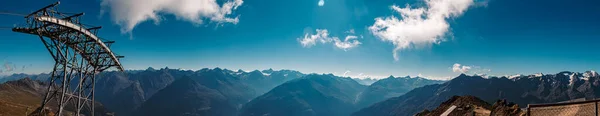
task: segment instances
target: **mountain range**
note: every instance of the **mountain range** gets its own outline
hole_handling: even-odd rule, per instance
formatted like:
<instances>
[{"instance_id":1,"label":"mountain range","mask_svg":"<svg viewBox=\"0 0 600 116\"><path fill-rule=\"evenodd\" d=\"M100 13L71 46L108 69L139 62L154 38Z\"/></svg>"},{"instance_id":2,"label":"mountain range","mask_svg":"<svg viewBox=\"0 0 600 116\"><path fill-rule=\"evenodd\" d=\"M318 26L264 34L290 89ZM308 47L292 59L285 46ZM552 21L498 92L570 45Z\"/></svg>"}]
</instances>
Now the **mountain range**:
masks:
<instances>
[{"instance_id":1,"label":"mountain range","mask_svg":"<svg viewBox=\"0 0 600 116\"><path fill-rule=\"evenodd\" d=\"M291 70L272 70L236 71L218 68L210 69L206 68L194 71L164 68L160 69L149 68L145 70L131 70L123 72L108 71L98 74L96 84L96 100L108 111L116 115L135 116L160 115L208 115L231 116L293 115L302 116L342 116L347 115L362 116L411 115L428 111L435 112L437 107L448 106L443 104L449 100L456 100L455 96L462 96L469 95L488 103L494 103L504 99L514 102L516 106L507 107L523 107L531 103L547 103L564 101L581 98L593 99L600 95L600 77L595 71L588 71L581 73L564 71L556 74L543 74L494 77L471 76L463 74L448 81L432 80L420 77L396 77L392 76L369 83L373 79L359 79L337 76L330 74L306 74ZM0 79L8 82L1 84L0 91L11 91L5 93L28 93L26 94L1 94L0 100L18 101L26 106L36 106L44 87L43 81L48 79L48 74L33 75L18 74ZM6 112L13 112L32 111L22 107ZM22 79L15 82L36 83L38 84L22 84L15 86L14 79ZM31 97L16 97L24 100L14 100L13 96L33 96ZM14 106L12 102L0 105ZM494 112L495 107L485 108Z\"/></svg>"},{"instance_id":2,"label":"mountain range","mask_svg":"<svg viewBox=\"0 0 600 116\"><path fill-rule=\"evenodd\" d=\"M135 111L134 116L147 116L151 115L164 116L179 116L183 115L204 116L232 116L236 115L236 106L228 100L229 99L217 90L209 88L200 84L194 80L188 77L184 77L177 80L165 88L161 90L146 101Z\"/></svg>"},{"instance_id":3,"label":"mountain range","mask_svg":"<svg viewBox=\"0 0 600 116\"><path fill-rule=\"evenodd\" d=\"M181 97L203 98L216 100L220 102L219 104L213 103L209 105L219 105L232 106L233 110L229 109L218 109L216 108L210 109L216 111L226 111L236 115L241 106L255 97L261 95L273 87L292 79L301 77L305 75L297 71L287 70L273 71L272 69L268 70L258 71L258 70L247 72L241 70L235 71L220 68L208 69L207 68L196 71L171 69L165 68L157 70L150 68L142 71L129 71L124 74L115 72L105 73L108 79L113 78L113 80L122 80L120 81L113 81L107 80L107 83L121 83L121 89L110 89L103 93L117 93L115 94L106 94L106 100L101 99L97 100L103 103L106 102L109 109L116 112L116 114L131 115L135 112L145 112L150 109L155 108L171 107L155 103L170 103ZM172 94L176 91L184 92L186 96L176 96ZM189 104L189 108L202 108L197 104ZM181 82L181 79L192 80L191 83L185 82ZM168 114L176 114L181 112L174 110ZM186 100L179 103L185 104ZM117 79L121 77L129 77L127 78ZM143 113L139 113L135 115L143 115ZM157 95L158 99L153 96Z\"/></svg>"},{"instance_id":4,"label":"mountain range","mask_svg":"<svg viewBox=\"0 0 600 116\"><path fill-rule=\"evenodd\" d=\"M306 74L291 70L280 70L276 71L271 69L248 71L239 70L235 71L218 68L211 69L207 68L195 71L164 68L160 69L149 68L145 70L131 70L123 72L107 71L97 75L98 79L96 85L96 99L116 115L144 115L155 114L174 115L244 115L244 109L252 109L254 103L264 102L264 98L285 96L287 91L296 91L313 92L312 96L304 96L304 102L295 102L301 104L306 101L324 99L337 100L337 102L323 103L332 106L348 106L353 110L341 110L338 114L348 115L354 111L395 95L399 95L419 86L419 84L428 84L441 82L418 77L414 78L406 77L391 77L381 80L341 77L332 75ZM45 74L36 75L16 74L1 79L8 81L26 77L41 81L48 80L49 75ZM368 96L377 96L365 93L374 93L387 96L374 98ZM179 107L174 110L155 110L171 108L175 105ZM323 115L323 110L312 114ZM321 109L314 107L306 107L306 109ZM394 88L384 88L397 84ZM218 112L228 112L224 114ZM265 109L267 113L271 112Z\"/></svg>"},{"instance_id":5,"label":"mountain range","mask_svg":"<svg viewBox=\"0 0 600 116\"><path fill-rule=\"evenodd\" d=\"M491 103L500 99L506 99L512 101L522 108L532 103L551 103L571 100L581 98L590 99L594 99L600 96L600 77L595 71L588 71L581 73L564 71L556 74L538 74L526 76L521 75L508 77L490 77L486 78L479 76L470 76L463 74L447 82L440 84L429 85L415 89L401 96L391 98L381 102L376 103L353 114L355 116L368 116L372 115L385 116L406 116L415 114L426 109L431 110L453 96L471 95L480 98L486 102Z\"/></svg>"},{"instance_id":6,"label":"mountain range","mask_svg":"<svg viewBox=\"0 0 600 116\"><path fill-rule=\"evenodd\" d=\"M174 99L166 99L169 97L178 97L170 95L174 91L182 91L190 93L189 97L202 94L208 94L211 92L195 92L196 94L191 94L195 91L216 91L217 96L223 96L225 102L233 106L234 110L214 110L217 111L222 111L233 112L234 116L242 105L253 98L265 93L275 86L290 80L304 76L305 75L297 71L289 70L283 70L275 71L271 69L267 70L259 71L258 70L247 72L241 70L235 71L217 68L211 69L206 68L196 71L172 69L167 68L159 69L149 68L145 70L134 70L122 72L109 71L98 74L96 84L96 100L104 104L108 110L115 112L116 115L133 115L137 110L152 109L152 102L157 102ZM9 81L4 84L9 84L10 80L15 80L25 78L29 79L32 78L39 81L44 81L49 79L47 74L34 75L20 74L16 74L6 77L0 78L3 81ZM182 79L189 79L193 80L193 84L186 83L181 85L174 82ZM168 107L163 105L157 105L161 107ZM157 99L153 95L159 95ZM34 100L37 101L41 100L41 98ZM147 100L152 101L146 104ZM189 88L180 86L190 86Z\"/></svg>"},{"instance_id":7,"label":"mountain range","mask_svg":"<svg viewBox=\"0 0 600 116\"><path fill-rule=\"evenodd\" d=\"M349 78L343 78L332 75L320 75L312 74L301 78L290 81L276 87L267 93L252 100L243 107L241 111L241 115L248 116L256 116L273 115L278 116L282 115L291 116L324 116L328 115L333 116L349 115L353 110L357 109L356 102L358 93L366 87Z\"/></svg>"},{"instance_id":8,"label":"mountain range","mask_svg":"<svg viewBox=\"0 0 600 116\"><path fill-rule=\"evenodd\" d=\"M420 77L416 77L412 78L408 76L404 77L397 77L389 76L388 78L382 79L375 82L369 86L358 95L358 99L357 104L362 108L370 105L377 102L385 100L392 97L396 97L402 95L411 90L422 86L442 83L445 81L431 80Z\"/></svg>"}]
</instances>

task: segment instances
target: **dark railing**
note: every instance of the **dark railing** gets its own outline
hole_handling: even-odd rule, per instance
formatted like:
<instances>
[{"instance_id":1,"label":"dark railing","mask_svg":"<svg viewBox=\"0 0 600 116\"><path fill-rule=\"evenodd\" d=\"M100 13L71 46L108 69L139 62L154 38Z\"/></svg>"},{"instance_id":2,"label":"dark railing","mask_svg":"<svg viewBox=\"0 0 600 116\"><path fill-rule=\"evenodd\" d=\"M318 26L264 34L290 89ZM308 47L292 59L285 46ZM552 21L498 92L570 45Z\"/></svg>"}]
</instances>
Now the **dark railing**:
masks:
<instances>
[{"instance_id":1,"label":"dark railing","mask_svg":"<svg viewBox=\"0 0 600 116\"><path fill-rule=\"evenodd\" d=\"M537 104L529 104L527 108L527 116L561 116L566 115L573 116L577 115L578 116L598 116L598 102L600 102L600 98L595 100L580 101L572 102L559 103Z\"/></svg>"}]
</instances>

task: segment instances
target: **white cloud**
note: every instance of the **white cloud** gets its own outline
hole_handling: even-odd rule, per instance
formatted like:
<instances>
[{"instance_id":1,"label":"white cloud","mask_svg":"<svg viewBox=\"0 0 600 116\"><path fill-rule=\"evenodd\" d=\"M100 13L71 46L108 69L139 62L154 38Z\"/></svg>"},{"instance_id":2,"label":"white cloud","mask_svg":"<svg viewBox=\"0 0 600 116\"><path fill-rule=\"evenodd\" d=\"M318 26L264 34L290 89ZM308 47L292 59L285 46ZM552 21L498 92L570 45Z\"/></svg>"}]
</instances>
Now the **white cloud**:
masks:
<instances>
[{"instance_id":1,"label":"white cloud","mask_svg":"<svg viewBox=\"0 0 600 116\"><path fill-rule=\"evenodd\" d=\"M346 70L343 75L343 77L350 76L348 74L352 71Z\"/></svg>"},{"instance_id":2,"label":"white cloud","mask_svg":"<svg viewBox=\"0 0 600 116\"><path fill-rule=\"evenodd\" d=\"M328 30L324 29L316 29L317 33L313 35L313 34L306 33L304 37L302 38L298 38L300 42L303 47L309 48L313 46L317 43L321 43L323 44L333 42L335 47L342 49L346 51L347 50L358 46L362 43L357 40L358 36L351 35L347 35L345 39L343 41L341 40L337 37L330 37L329 34Z\"/></svg>"},{"instance_id":3,"label":"white cloud","mask_svg":"<svg viewBox=\"0 0 600 116\"><path fill-rule=\"evenodd\" d=\"M478 75L482 76L480 75L485 75L487 76L489 72L490 74L491 70L492 69L481 68L483 67L477 66L470 66L472 67L470 71L470 72L474 74Z\"/></svg>"},{"instance_id":4,"label":"white cloud","mask_svg":"<svg viewBox=\"0 0 600 116\"><path fill-rule=\"evenodd\" d=\"M319 0L318 2L318 6L324 6L324 0Z\"/></svg>"},{"instance_id":5,"label":"white cloud","mask_svg":"<svg viewBox=\"0 0 600 116\"><path fill-rule=\"evenodd\" d=\"M5 62L4 64L5 70L6 72L10 72L14 70L16 66L17 65L12 64L14 63L9 62Z\"/></svg>"},{"instance_id":6,"label":"white cloud","mask_svg":"<svg viewBox=\"0 0 600 116\"><path fill-rule=\"evenodd\" d=\"M14 70L12 66L12 65L5 63L4 66L6 71L9 72Z\"/></svg>"},{"instance_id":7,"label":"white cloud","mask_svg":"<svg viewBox=\"0 0 600 116\"><path fill-rule=\"evenodd\" d=\"M491 72L491 69L483 68L479 66L470 65L470 66L458 64L459 63L456 63L451 67L453 72L462 73L469 73L477 75L486 75Z\"/></svg>"},{"instance_id":8,"label":"white cloud","mask_svg":"<svg viewBox=\"0 0 600 116\"><path fill-rule=\"evenodd\" d=\"M304 38L300 40L300 42L303 46L304 47L310 48L310 47L315 45L317 43L315 42L327 43L331 41L331 39L327 30L325 29L316 29L316 33L317 32L315 35L311 35L308 33L305 34Z\"/></svg>"},{"instance_id":9,"label":"white cloud","mask_svg":"<svg viewBox=\"0 0 600 116\"><path fill-rule=\"evenodd\" d=\"M359 73L356 75L351 77L354 77L352 78L366 79L377 79L379 78L373 77L370 75L368 75L363 73Z\"/></svg>"},{"instance_id":10,"label":"white cloud","mask_svg":"<svg viewBox=\"0 0 600 116\"><path fill-rule=\"evenodd\" d=\"M348 50L349 49L357 46L361 44L361 42L357 41L357 36L349 36L351 35L347 36L346 37L344 41L342 41L336 38L334 38L335 45L336 47L344 50Z\"/></svg>"},{"instance_id":11,"label":"white cloud","mask_svg":"<svg viewBox=\"0 0 600 116\"><path fill-rule=\"evenodd\" d=\"M237 9L244 2L241 0L228 1L220 5L216 0L102 0L101 4L102 8L101 14L108 10L110 12L112 19L116 24L121 26L121 33L128 33L132 31L137 24L149 20L153 20L157 25L161 20L161 15L173 15L177 17L177 19L191 22L195 24L203 24L205 19L217 23L231 23L236 24L239 22L238 17L230 17L233 11Z\"/></svg>"},{"instance_id":12,"label":"white cloud","mask_svg":"<svg viewBox=\"0 0 600 116\"><path fill-rule=\"evenodd\" d=\"M375 18L375 23L368 28L374 35L382 40L391 42L396 46L393 52L394 59L398 61L398 52L401 50L414 47L425 46L433 44L438 44L445 39L443 39L449 29L449 25L446 19L453 18L460 16L463 12L467 10L469 6L473 5L473 0L425 0L426 4L426 7L412 8L407 4L405 8L401 8L395 5L391 6L392 9L400 14L400 18L393 16Z\"/></svg>"},{"instance_id":13,"label":"white cloud","mask_svg":"<svg viewBox=\"0 0 600 116\"><path fill-rule=\"evenodd\" d=\"M452 71L454 72L465 73L469 72L469 70L473 67L469 66L462 66L461 64L455 63L452 67Z\"/></svg>"},{"instance_id":14,"label":"white cloud","mask_svg":"<svg viewBox=\"0 0 600 116\"><path fill-rule=\"evenodd\" d=\"M355 34L355 30L353 29L351 29L345 32L346 33L351 34Z\"/></svg>"},{"instance_id":15,"label":"white cloud","mask_svg":"<svg viewBox=\"0 0 600 116\"><path fill-rule=\"evenodd\" d=\"M16 68L16 64L14 64L11 62L9 62L5 60L2 66L0 66L0 73L9 73L17 70L15 70ZM5 69L2 69L3 68Z\"/></svg>"}]
</instances>

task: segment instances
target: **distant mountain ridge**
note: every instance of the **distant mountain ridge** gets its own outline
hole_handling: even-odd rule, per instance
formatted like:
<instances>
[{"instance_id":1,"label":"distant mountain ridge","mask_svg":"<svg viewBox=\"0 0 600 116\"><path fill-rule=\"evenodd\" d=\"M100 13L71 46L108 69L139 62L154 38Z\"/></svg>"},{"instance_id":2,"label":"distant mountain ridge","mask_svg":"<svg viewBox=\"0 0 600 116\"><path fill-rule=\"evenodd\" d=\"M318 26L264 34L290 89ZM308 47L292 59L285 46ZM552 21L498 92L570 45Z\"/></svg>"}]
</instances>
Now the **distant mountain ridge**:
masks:
<instances>
[{"instance_id":1,"label":"distant mountain ridge","mask_svg":"<svg viewBox=\"0 0 600 116\"><path fill-rule=\"evenodd\" d=\"M181 81L181 79L192 80L191 83L186 83L189 87L183 87L177 83L168 84L165 88L172 88L159 90L155 95L160 95L159 98L152 97L146 99L151 100L139 105L139 109L135 109L136 115L145 115L139 112L153 112L148 110L170 107L165 105L156 105L163 103L172 103L168 101L163 100L176 99L187 99L193 101L179 101L180 104L190 104L188 105L181 105L191 108L204 109L208 111L182 110L172 110L161 112L171 115L171 114L175 115L184 111L192 114L205 115L236 115L241 106L257 96L261 95L272 88L287 81L304 76L305 75L297 71L287 70L283 70L275 71L271 69L260 71L257 70L249 72L241 71L243 70L233 71L219 68L209 69L205 68L197 71L174 71L170 74L175 78L175 81ZM174 91L179 91L190 94L172 95ZM204 100L205 102L192 102L195 100ZM229 112L224 114L214 113L216 112ZM203 92L193 92L198 90L205 91ZM223 96L222 97L209 97L212 96ZM207 103L206 100L211 101L211 103ZM196 99L188 99L190 98L198 98ZM177 103L177 101L172 102Z\"/></svg>"},{"instance_id":2,"label":"distant mountain ridge","mask_svg":"<svg viewBox=\"0 0 600 116\"><path fill-rule=\"evenodd\" d=\"M346 77L340 77L332 75L324 75L310 74L310 75L290 81L278 86L267 93L254 99L243 107L240 115L247 116L278 115L295 116L327 116L350 115L350 113L363 107L368 106L376 102L382 101L388 98L398 96L412 89L429 84L434 84L444 82L417 77L413 78L409 77L395 77L391 76L385 79L381 79L368 86L359 83L354 79Z\"/></svg>"},{"instance_id":3,"label":"distant mountain ridge","mask_svg":"<svg viewBox=\"0 0 600 116\"><path fill-rule=\"evenodd\" d=\"M17 73L19 74L15 74L4 76L0 76L0 84L4 83L8 81L13 81L22 79L28 77L26 78L30 78L32 80L38 80L43 81L47 80L50 75L45 73L39 74L31 74Z\"/></svg>"},{"instance_id":4,"label":"distant mountain ridge","mask_svg":"<svg viewBox=\"0 0 600 116\"><path fill-rule=\"evenodd\" d=\"M106 71L97 75L96 86L96 100L104 103L109 110L115 112L116 115L130 115L143 104L146 100L151 99L154 94L169 86L175 81L181 78L186 77L195 80L195 82L212 90L217 90L219 94L223 95L227 97L227 101L234 105L236 109L240 109L242 105L255 97L261 95L276 86L289 80L303 76L305 75L297 71L289 70L280 70L276 71L272 69L258 71L246 72L242 70L234 71L218 68L210 69L206 68L195 71L164 68L160 69L155 69L151 67L145 70L129 70L124 72L110 71ZM15 80L23 78L30 78L37 80L44 81L48 79L49 75L45 74L38 75L20 74L16 74L0 78L0 81L4 81Z\"/></svg>"},{"instance_id":5,"label":"distant mountain ridge","mask_svg":"<svg viewBox=\"0 0 600 116\"><path fill-rule=\"evenodd\" d=\"M153 97L149 99L145 102L135 111L134 116L148 116L152 115L161 116L179 116L183 115L200 116L204 115L207 116L236 116L236 106L226 100L228 99L216 90L211 89L198 83L192 79L188 77L184 77L177 80L170 85L156 93Z\"/></svg>"},{"instance_id":6,"label":"distant mountain ridge","mask_svg":"<svg viewBox=\"0 0 600 116\"><path fill-rule=\"evenodd\" d=\"M468 76L463 74L447 82L440 84L429 85L415 89L401 96L395 97L389 99L372 105L352 114L355 116L380 115L380 116L399 115L412 115L425 109L432 109L451 97L457 95L470 95L478 97L485 101L490 102L500 99L506 99L514 102L520 106L523 107L530 103L547 103L563 101L580 98L586 98L591 99L600 97L600 76L594 71L588 71L581 73L564 71L556 74L521 76L517 76L509 78L505 77L496 77L484 78L480 76Z\"/></svg>"},{"instance_id":7,"label":"distant mountain ridge","mask_svg":"<svg viewBox=\"0 0 600 116\"><path fill-rule=\"evenodd\" d=\"M370 77L366 78L351 78L353 79L359 83L365 85L369 86L370 85L378 81L380 79L369 78Z\"/></svg>"},{"instance_id":8,"label":"distant mountain ridge","mask_svg":"<svg viewBox=\"0 0 600 116\"><path fill-rule=\"evenodd\" d=\"M177 115L184 111L193 114L203 114L217 115L213 111L230 112L226 114L217 114L220 115L238 115L245 104L258 97L287 82L301 78L307 75L307 74L292 70L276 70L270 69L259 71L260 70L247 71L239 70L235 71L231 70L218 68L210 69L206 68L194 71L190 70L171 69L167 68L157 69L151 68L144 70L129 70L124 72L106 71L97 75L96 86L96 100L104 104L108 110L115 113L115 115L145 115L148 113L139 113L170 106L156 104L170 104L163 100L196 98L205 102L199 102L189 103L181 101L181 103L193 108L204 109L211 107L210 111L182 110L171 110L168 112L159 112L171 115ZM320 98L327 99L340 102L332 102L327 104L335 106L337 104L350 109L335 114L342 114L347 115L361 108L397 95L431 81L423 78L406 78L400 77L392 79L379 79L381 80L370 79L364 81L376 81L372 83L379 83L369 85L351 78L340 77L329 74L326 74L338 81L330 81L322 80L318 82L340 82L334 88L342 87L344 91L331 91L322 87L333 85L329 84L313 89L319 93L326 93L330 96ZM33 77L37 80L47 80L49 75L23 75L13 75L10 79L24 78L20 76ZM193 80L193 84L186 83L188 87L181 87L174 82L182 79L186 79ZM168 96L175 91L187 93L180 96ZM369 98L378 95L387 95L385 97ZM205 103L207 101L219 102L219 104ZM385 89L367 89L370 88L377 88L378 85ZM224 100L219 97L209 97L212 96L223 96ZM165 89L168 88L178 88L183 90L173 89ZM355 89L346 89L346 87L352 87ZM219 105L214 108L210 105ZM287 109L293 111L299 109ZM160 97L153 97L160 94ZM199 90L204 92L195 92ZM344 78L339 80L336 78Z\"/></svg>"},{"instance_id":9,"label":"distant mountain ridge","mask_svg":"<svg viewBox=\"0 0 600 116\"><path fill-rule=\"evenodd\" d=\"M421 87L426 85L437 84L445 82L446 81L432 80L427 79L420 77L412 77L408 76L404 77L398 77L390 76L387 78L381 79L373 83L360 93L357 104L361 107L366 107L374 103L385 100L389 98L396 97L404 94L415 88Z\"/></svg>"},{"instance_id":10,"label":"distant mountain ridge","mask_svg":"<svg viewBox=\"0 0 600 116\"><path fill-rule=\"evenodd\" d=\"M240 115L245 116L265 116L263 115L286 116L338 116L349 115L354 110L358 108L355 104L358 93L366 87L349 78L338 77L331 75L323 75L311 74L304 77L293 80L276 87L267 93L254 99L250 102L244 105Z\"/></svg>"}]
</instances>

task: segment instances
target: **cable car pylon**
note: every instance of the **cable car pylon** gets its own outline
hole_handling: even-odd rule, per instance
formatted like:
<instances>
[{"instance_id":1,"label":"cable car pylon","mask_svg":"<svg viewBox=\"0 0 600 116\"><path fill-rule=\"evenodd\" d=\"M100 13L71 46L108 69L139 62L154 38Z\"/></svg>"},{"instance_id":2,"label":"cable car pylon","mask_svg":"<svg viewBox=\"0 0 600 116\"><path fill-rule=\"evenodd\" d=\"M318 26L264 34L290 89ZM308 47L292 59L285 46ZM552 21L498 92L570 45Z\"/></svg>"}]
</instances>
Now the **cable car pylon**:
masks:
<instances>
[{"instance_id":1,"label":"cable car pylon","mask_svg":"<svg viewBox=\"0 0 600 116\"><path fill-rule=\"evenodd\" d=\"M59 116L67 115L65 108L77 115L82 115L82 114L94 116L95 103L94 94L96 75L101 72L113 68L123 72L123 68L119 60L122 56L117 56L109 49L114 41L103 41L95 35L101 27L88 27L80 22L81 18L85 13L72 14L59 12L57 8L58 2L56 3L49 5L29 14L24 17L26 22L25 26L19 26L12 28L12 31L22 33L37 35L49 52L54 60L55 64L49 79L49 85L39 108L32 115L46 115L53 114Z\"/></svg>"}]
</instances>

